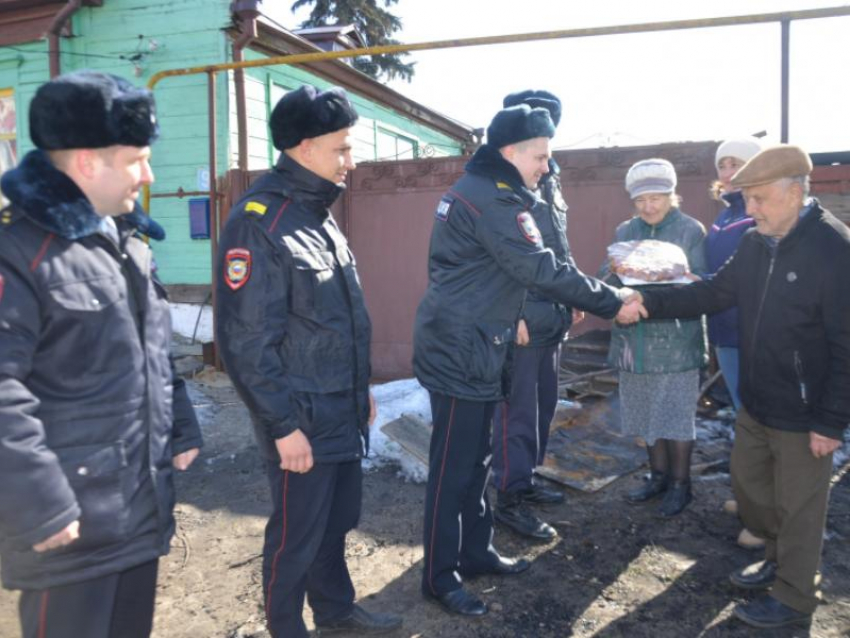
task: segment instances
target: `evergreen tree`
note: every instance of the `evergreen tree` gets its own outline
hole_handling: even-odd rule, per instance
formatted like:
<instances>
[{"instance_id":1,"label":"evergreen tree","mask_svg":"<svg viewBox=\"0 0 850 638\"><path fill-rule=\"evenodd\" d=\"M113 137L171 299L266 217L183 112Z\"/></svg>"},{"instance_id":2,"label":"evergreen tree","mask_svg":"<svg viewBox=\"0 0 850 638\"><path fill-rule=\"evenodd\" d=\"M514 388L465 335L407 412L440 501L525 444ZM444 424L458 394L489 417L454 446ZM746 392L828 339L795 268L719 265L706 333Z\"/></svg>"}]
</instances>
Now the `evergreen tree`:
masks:
<instances>
[{"instance_id":1,"label":"evergreen tree","mask_svg":"<svg viewBox=\"0 0 850 638\"><path fill-rule=\"evenodd\" d=\"M308 28L332 25L354 25L368 46L400 44L390 36L402 27L402 21L385 9L378 6L378 0L296 0L292 6L293 11L305 6L313 5L309 18L302 23L301 28ZM389 81L397 77L410 81L414 73L414 62L406 63L401 60L410 54L404 53L373 56L363 56L354 59L353 66L362 72L376 79L384 75ZM385 8L395 4L399 0L382 0Z\"/></svg>"}]
</instances>

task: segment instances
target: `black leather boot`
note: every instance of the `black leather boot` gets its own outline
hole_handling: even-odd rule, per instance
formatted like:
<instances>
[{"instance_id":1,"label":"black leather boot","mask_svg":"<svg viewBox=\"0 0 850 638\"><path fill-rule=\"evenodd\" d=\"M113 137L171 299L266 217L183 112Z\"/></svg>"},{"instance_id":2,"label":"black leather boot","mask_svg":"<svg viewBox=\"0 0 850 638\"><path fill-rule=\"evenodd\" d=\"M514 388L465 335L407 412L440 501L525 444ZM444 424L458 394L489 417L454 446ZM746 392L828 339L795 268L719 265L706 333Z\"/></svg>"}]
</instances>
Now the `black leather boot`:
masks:
<instances>
[{"instance_id":1,"label":"black leather boot","mask_svg":"<svg viewBox=\"0 0 850 638\"><path fill-rule=\"evenodd\" d=\"M462 588L461 588L442 594L435 594L423 592L424 598L428 601L440 606L445 611L452 614L468 617L478 617L486 615L489 610L487 605L473 594Z\"/></svg>"},{"instance_id":2,"label":"black leather boot","mask_svg":"<svg viewBox=\"0 0 850 638\"><path fill-rule=\"evenodd\" d=\"M369 635L388 633L393 631L402 626L403 622L402 618L394 615L369 612L354 603L350 614L342 618L323 624L317 623L317 634L322 635L342 632Z\"/></svg>"},{"instance_id":3,"label":"black leather boot","mask_svg":"<svg viewBox=\"0 0 850 638\"><path fill-rule=\"evenodd\" d=\"M533 481L531 487L519 492L524 502L528 503L541 505L558 504L563 503L565 499L564 493L558 490L552 489L536 481Z\"/></svg>"},{"instance_id":4,"label":"black leather boot","mask_svg":"<svg viewBox=\"0 0 850 638\"><path fill-rule=\"evenodd\" d=\"M557 536L556 530L547 523L536 516L523 504L522 496L518 493L509 493L499 491L497 497L497 502L493 512L494 519L520 535L539 541L549 541Z\"/></svg>"},{"instance_id":5,"label":"black leather boot","mask_svg":"<svg viewBox=\"0 0 850 638\"><path fill-rule=\"evenodd\" d=\"M658 511L658 516L665 518L670 518L679 514L685 509L692 499L690 480L683 481L672 481L668 487Z\"/></svg>"},{"instance_id":6,"label":"black leather boot","mask_svg":"<svg viewBox=\"0 0 850 638\"><path fill-rule=\"evenodd\" d=\"M745 589L767 589L773 585L775 580L777 565L775 561L764 560L735 571L730 574L730 581L737 587Z\"/></svg>"},{"instance_id":7,"label":"black leather boot","mask_svg":"<svg viewBox=\"0 0 850 638\"><path fill-rule=\"evenodd\" d=\"M653 470L649 478L645 482L643 486L626 494L626 500L631 503L639 503L651 500L664 493L667 489L669 478L667 474Z\"/></svg>"},{"instance_id":8,"label":"black leather boot","mask_svg":"<svg viewBox=\"0 0 850 638\"><path fill-rule=\"evenodd\" d=\"M801 612L781 602L768 594L764 594L751 601L739 603L733 610L733 614L740 620L752 626L759 628L776 628L792 624L803 623L810 623L812 617L810 613Z\"/></svg>"}]
</instances>

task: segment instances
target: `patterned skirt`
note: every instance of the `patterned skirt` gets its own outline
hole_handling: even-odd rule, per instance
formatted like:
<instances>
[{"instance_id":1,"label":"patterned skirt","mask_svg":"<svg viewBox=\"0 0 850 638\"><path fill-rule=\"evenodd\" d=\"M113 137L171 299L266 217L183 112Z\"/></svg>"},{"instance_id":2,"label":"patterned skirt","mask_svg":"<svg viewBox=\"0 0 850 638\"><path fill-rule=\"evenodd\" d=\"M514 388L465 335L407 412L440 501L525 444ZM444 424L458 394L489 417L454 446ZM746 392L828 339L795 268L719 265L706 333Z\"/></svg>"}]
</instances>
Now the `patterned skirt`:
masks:
<instances>
[{"instance_id":1,"label":"patterned skirt","mask_svg":"<svg viewBox=\"0 0 850 638\"><path fill-rule=\"evenodd\" d=\"M647 445L653 445L658 438L686 441L695 439L695 419L699 389L699 369L681 372L637 374L623 371L619 372L619 391L622 434L642 437Z\"/></svg>"}]
</instances>

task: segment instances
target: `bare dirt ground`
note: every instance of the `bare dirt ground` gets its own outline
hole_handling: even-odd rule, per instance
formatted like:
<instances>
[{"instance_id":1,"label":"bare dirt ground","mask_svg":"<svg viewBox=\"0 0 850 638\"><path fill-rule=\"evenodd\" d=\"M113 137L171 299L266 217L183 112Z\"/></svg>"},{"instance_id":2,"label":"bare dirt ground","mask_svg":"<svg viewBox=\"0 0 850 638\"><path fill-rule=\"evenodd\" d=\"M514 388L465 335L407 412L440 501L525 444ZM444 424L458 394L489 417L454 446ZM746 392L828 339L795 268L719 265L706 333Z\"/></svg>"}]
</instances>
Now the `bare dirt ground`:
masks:
<instances>
[{"instance_id":1,"label":"bare dirt ground","mask_svg":"<svg viewBox=\"0 0 850 638\"><path fill-rule=\"evenodd\" d=\"M505 555L522 555L533 561L532 570L512 578L481 578L467 585L491 605L491 614L477 621L450 617L422 599L419 592L424 485L405 482L391 466L368 472L365 478L362 526L348 537L348 559L359 600L366 608L404 615L405 624L398 637L495 638L559 638L567 636L728 637L764 636L833 638L850 636L850 474L833 487L823 562L824 604L816 612L810 627L756 632L731 617L732 606L747 597L728 583L728 572L759 557L735 545L739 523L720 509L731 493L727 475L707 476L695 483L695 502L678 518L664 522L653 517L653 507L625 506L622 495L641 479L629 476L592 495L569 490L566 504L542 512L559 530L560 538L548 544L531 545L497 527L495 545ZM195 398L205 422L206 448L195 466L179 479L178 531L170 555L162 561L154 634L158 638L268 638L262 624L260 554L265 517L269 509L264 469L254 448L246 411L230 385L193 385ZM18 636L15 592L0 592L0 637Z\"/></svg>"}]
</instances>

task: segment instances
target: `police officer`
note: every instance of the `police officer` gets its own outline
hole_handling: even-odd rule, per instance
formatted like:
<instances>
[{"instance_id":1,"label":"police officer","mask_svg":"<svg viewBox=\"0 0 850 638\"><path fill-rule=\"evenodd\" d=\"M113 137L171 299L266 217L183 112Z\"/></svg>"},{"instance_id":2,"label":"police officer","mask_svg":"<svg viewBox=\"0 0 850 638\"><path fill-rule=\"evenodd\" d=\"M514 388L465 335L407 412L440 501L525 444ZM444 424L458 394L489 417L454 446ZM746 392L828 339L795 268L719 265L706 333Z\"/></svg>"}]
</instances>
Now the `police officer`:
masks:
<instances>
[{"instance_id":1,"label":"police officer","mask_svg":"<svg viewBox=\"0 0 850 638\"><path fill-rule=\"evenodd\" d=\"M492 546L492 517L485 489L489 473L491 425L495 403L503 398L502 375L509 345L513 342L526 287L563 304L588 310L606 318L634 319L636 307L622 304L630 293L618 291L578 271L572 263L560 262L544 244L531 210L546 204L533 192L547 169L554 126L548 111L523 104L499 111L487 130L487 141L466 165L466 173L441 199L436 210L429 255L429 285L417 311L414 333L414 371L430 394L433 422L425 512L423 594L448 612L475 617L487 613L486 604L462 587L461 576L520 573L529 567L528 561L502 558Z\"/></svg>"},{"instance_id":2,"label":"police officer","mask_svg":"<svg viewBox=\"0 0 850 638\"><path fill-rule=\"evenodd\" d=\"M299 638L308 635L302 617L305 591L318 629L382 633L401 626L400 617L369 613L354 603L354 590L344 558L345 535L358 524L361 506L361 460L375 408L369 392L371 326L351 251L328 209L343 191L347 172L355 167L352 157L352 128L359 116L339 87L321 91L308 84L283 96L272 112L270 125L274 146L283 152L275 168L258 180L234 207L221 238L216 301L218 340L223 361L236 387L250 411L258 443L266 459L273 506L264 542L263 585L268 626L274 637Z\"/></svg>"},{"instance_id":3,"label":"police officer","mask_svg":"<svg viewBox=\"0 0 850 638\"><path fill-rule=\"evenodd\" d=\"M509 396L496 407L493 431L493 482L497 491L497 502L493 512L495 520L521 535L537 540L550 540L557 535L555 529L527 508L526 503L547 505L564 502L563 493L545 486L533 478L533 469L544 460L551 422L557 405L561 344L572 324L572 309L532 292L528 293L517 329L516 346L512 354ZM537 186L537 193L544 203L532 209L545 246L551 249L557 261L575 266L567 239L567 208L561 192L560 170L556 162L550 157L548 169ZM556 128L561 118L561 101L549 91L527 90L506 96L502 104L505 108L522 104L547 109ZM592 304L594 292L588 289L584 294Z\"/></svg>"},{"instance_id":4,"label":"police officer","mask_svg":"<svg viewBox=\"0 0 850 638\"><path fill-rule=\"evenodd\" d=\"M163 288L153 277L151 251L137 231L145 219L136 203L141 187L152 182L149 147L158 134L152 95L115 76L85 70L56 78L38 89L30 105L30 133L36 148L2 178L2 190L12 204L0 213L0 483L0 554L4 587L21 590L20 615L24 638L136 638L150 635L159 556L167 553L174 530L172 467L185 471L196 457L202 437L182 380L174 375L170 360L170 318Z\"/></svg>"}]
</instances>

